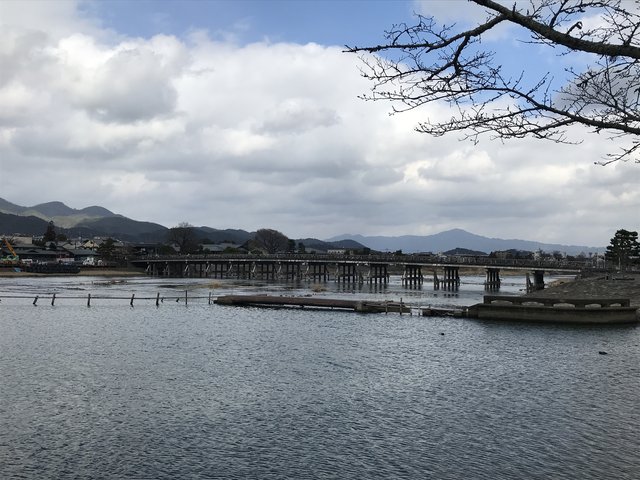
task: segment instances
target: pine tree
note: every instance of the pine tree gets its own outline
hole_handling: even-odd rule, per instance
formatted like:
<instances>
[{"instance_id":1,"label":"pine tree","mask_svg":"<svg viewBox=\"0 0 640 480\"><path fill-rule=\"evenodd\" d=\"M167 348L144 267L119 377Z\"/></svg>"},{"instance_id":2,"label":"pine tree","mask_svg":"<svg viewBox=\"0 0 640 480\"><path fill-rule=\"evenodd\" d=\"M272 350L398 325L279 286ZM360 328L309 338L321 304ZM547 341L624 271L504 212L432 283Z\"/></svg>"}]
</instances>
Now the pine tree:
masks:
<instances>
[{"instance_id":1,"label":"pine tree","mask_svg":"<svg viewBox=\"0 0 640 480\"><path fill-rule=\"evenodd\" d=\"M638 233L635 231L628 231L624 229L620 229L615 234L613 238L612 238L605 254L607 260L614 262L621 271L625 269L632 259L632 257L636 257L640 256L640 245L638 242Z\"/></svg>"}]
</instances>

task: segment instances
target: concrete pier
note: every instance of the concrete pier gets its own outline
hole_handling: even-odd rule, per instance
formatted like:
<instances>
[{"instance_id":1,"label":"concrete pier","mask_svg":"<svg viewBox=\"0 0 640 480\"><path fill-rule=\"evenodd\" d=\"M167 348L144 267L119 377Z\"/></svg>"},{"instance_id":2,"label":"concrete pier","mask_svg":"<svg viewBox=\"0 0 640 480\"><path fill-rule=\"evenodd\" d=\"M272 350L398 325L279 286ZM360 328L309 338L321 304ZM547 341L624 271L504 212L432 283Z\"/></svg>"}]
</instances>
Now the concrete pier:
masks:
<instances>
[{"instance_id":1,"label":"concrete pier","mask_svg":"<svg viewBox=\"0 0 640 480\"><path fill-rule=\"evenodd\" d=\"M486 268L486 279L484 285L486 290L491 291L495 291L500 289L501 281L499 274L501 270L498 268Z\"/></svg>"}]
</instances>

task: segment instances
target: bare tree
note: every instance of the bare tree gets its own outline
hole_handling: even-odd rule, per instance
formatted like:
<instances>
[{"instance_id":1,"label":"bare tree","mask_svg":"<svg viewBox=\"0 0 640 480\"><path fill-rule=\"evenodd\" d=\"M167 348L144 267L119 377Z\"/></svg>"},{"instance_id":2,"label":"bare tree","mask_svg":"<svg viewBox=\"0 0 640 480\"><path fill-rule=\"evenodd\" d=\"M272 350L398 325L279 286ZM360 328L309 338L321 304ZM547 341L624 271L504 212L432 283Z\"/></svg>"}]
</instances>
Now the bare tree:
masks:
<instances>
[{"instance_id":1,"label":"bare tree","mask_svg":"<svg viewBox=\"0 0 640 480\"><path fill-rule=\"evenodd\" d=\"M284 252L288 249L289 243L289 238L277 230L269 229L260 229L255 233L254 241L258 247L264 249L266 252L271 254L280 252Z\"/></svg>"},{"instance_id":2,"label":"bare tree","mask_svg":"<svg viewBox=\"0 0 640 480\"><path fill-rule=\"evenodd\" d=\"M198 247L198 240L193 226L186 222L181 222L175 227L169 229L167 235L167 240L178 245L180 249L180 253L185 254L192 253L196 251Z\"/></svg>"},{"instance_id":3,"label":"bare tree","mask_svg":"<svg viewBox=\"0 0 640 480\"><path fill-rule=\"evenodd\" d=\"M440 25L431 17L417 16L417 25L397 24L384 34L387 41L384 45L364 47L347 47L347 52L361 52L363 76L374 83L371 93L364 99L392 101L394 113L410 110L433 102L446 101L452 107L451 119L440 121L427 120L416 127L418 131L438 136L457 131L476 143L481 134L503 139L529 136L561 143L575 143L566 136L568 126L584 125L617 141L616 150L608 154L601 164L631 160L640 164L640 0L536 0L514 3L510 8L492 0L468 0L486 8L487 16L484 22L465 30L452 25ZM529 36L527 42L545 46L558 55L581 54L590 60L583 70L565 69L570 79L560 87L555 87L553 75L547 73L533 79L522 70L519 75L511 76L496 62L494 52L484 49L481 44L483 36L505 22L527 29Z\"/></svg>"}]
</instances>

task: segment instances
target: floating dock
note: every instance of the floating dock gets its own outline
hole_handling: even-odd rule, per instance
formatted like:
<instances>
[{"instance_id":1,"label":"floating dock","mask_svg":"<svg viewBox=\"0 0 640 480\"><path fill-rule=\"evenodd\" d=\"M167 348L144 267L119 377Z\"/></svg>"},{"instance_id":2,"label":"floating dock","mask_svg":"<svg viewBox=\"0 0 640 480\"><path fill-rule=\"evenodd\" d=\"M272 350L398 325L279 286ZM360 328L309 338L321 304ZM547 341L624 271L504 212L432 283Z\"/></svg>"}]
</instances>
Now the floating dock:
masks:
<instances>
[{"instance_id":1,"label":"floating dock","mask_svg":"<svg viewBox=\"0 0 640 480\"><path fill-rule=\"evenodd\" d=\"M562 299L485 295L483 303L467 307L453 309L447 308L436 308L412 307L402 302L353 300L311 297L300 297L257 295L226 295L218 298L213 302L220 305L287 308L335 309L366 313L413 313L414 309L421 316L471 318L476 319L554 323L597 324L621 324L638 322L638 310L634 307L630 307L630 299L610 298L596 298Z\"/></svg>"},{"instance_id":2,"label":"floating dock","mask_svg":"<svg viewBox=\"0 0 640 480\"><path fill-rule=\"evenodd\" d=\"M411 313L411 308L402 302L378 301L371 301L307 297L272 296L268 295L226 295L218 297L214 302L219 305L238 306L272 307L293 308L332 309L352 311L362 313L387 313L391 312L402 313Z\"/></svg>"}]
</instances>

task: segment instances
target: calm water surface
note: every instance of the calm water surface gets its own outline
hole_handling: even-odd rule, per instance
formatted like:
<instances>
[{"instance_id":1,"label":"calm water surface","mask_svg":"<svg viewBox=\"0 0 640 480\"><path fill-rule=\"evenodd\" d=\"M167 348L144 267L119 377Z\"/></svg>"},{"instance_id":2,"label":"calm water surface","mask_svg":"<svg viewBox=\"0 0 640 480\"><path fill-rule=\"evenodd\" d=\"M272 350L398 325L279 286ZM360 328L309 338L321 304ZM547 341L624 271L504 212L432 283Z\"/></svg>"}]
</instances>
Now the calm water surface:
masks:
<instances>
[{"instance_id":1,"label":"calm water surface","mask_svg":"<svg viewBox=\"0 0 640 480\"><path fill-rule=\"evenodd\" d=\"M327 292L313 292L306 286L243 284L237 282L129 279L122 283L82 277L41 279L0 279L0 295L29 295L32 298L1 298L0 313L0 478L264 478L603 479L640 479L640 329L635 327L579 327L487 322L460 319L300 310L269 310L208 305L208 291L218 294L262 291L403 300L418 305L463 305L477 302L482 296L481 279L468 278L458 294L401 288L397 281L384 289L327 286ZM34 308L33 295L58 294L55 306L42 297ZM167 298L157 309L153 302L157 291ZM503 289L515 294L522 287L515 282ZM133 291L138 299L132 309L127 299ZM175 302L187 290L192 300ZM105 300L99 296L120 296L124 300ZM93 296L91 309L86 306L87 292Z\"/></svg>"}]
</instances>

